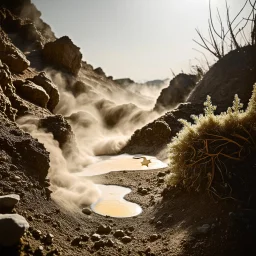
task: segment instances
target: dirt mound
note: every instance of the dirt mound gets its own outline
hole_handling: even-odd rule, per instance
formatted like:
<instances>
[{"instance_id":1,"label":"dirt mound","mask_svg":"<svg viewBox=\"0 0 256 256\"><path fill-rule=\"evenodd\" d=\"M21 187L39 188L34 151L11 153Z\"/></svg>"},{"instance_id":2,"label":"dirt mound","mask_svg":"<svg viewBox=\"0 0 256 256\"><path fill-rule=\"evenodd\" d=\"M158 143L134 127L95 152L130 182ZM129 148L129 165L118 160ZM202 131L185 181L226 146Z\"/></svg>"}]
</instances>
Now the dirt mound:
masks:
<instances>
[{"instance_id":1,"label":"dirt mound","mask_svg":"<svg viewBox=\"0 0 256 256\"><path fill-rule=\"evenodd\" d=\"M0 38L1 36L0 45L0 58L2 61L2 62L7 64L12 71L17 72L21 72L28 68L28 67L30 63L26 58L24 54L18 49L14 46L8 37L2 29L0 27Z\"/></svg>"},{"instance_id":2,"label":"dirt mound","mask_svg":"<svg viewBox=\"0 0 256 256\"><path fill-rule=\"evenodd\" d=\"M217 113L224 111L226 111L227 107L231 106L234 98L234 94L238 94L239 97L246 107L248 102L251 96L253 85L256 81L256 48L252 46L246 46L246 47L230 52L210 68L203 78L198 84L195 89L188 98L186 102L190 102L193 104L202 104L205 100L207 95L210 95L214 105L217 105Z\"/></svg>"},{"instance_id":3,"label":"dirt mound","mask_svg":"<svg viewBox=\"0 0 256 256\"><path fill-rule=\"evenodd\" d=\"M218 106L215 112L218 114L227 110L228 107L232 105L235 94L238 94L245 107L246 107L251 96L253 85L256 81L256 51L255 47L249 46L231 52L218 61L205 75L188 97L186 104L181 104L175 109L167 113L153 122L136 131L135 132L126 146L122 151L128 153L153 153L157 152L167 145L171 139L182 127L182 126L178 119L185 119L189 121L192 121L190 117L193 114L197 115L203 112L204 104L207 94L211 96L213 104ZM152 129L157 121L165 121L171 129L171 134L168 140L163 143L158 142L152 137L146 135L146 129ZM148 145L152 145L149 149Z\"/></svg>"},{"instance_id":4,"label":"dirt mound","mask_svg":"<svg viewBox=\"0 0 256 256\"><path fill-rule=\"evenodd\" d=\"M171 80L169 86L161 91L160 95L157 100L154 110L159 111L164 109L168 109L173 108L179 104L180 103L184 102L191 91L195 86L198 79L199 78L195 75L190 75L182 73L181 73Z\"/></svg>"}]
</instances>

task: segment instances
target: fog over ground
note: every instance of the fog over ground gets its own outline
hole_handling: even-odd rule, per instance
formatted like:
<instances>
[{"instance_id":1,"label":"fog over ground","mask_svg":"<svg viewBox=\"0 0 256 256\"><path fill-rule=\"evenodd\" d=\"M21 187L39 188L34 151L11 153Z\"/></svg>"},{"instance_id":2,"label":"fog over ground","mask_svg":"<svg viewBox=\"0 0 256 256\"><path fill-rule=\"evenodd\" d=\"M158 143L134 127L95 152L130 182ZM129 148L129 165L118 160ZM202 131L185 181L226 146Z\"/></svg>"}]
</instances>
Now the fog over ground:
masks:
<instances>
[{"instance_id":1,"label":"fog over ground","mask_svg":"<svg viewBox=\"0 0 256 256\"><path fill-rule=\"evenodd\" d=\"M164 87L168 86L168 80L159 85L146 84L134 85L123 87L112 82L98 79L88 75L84 70L79 71L79 79L87 89L82 93L77 92L75 87L76 81L68 74L49 69L45 70L54 83L58 86L60 94L60 101L55 110L55 114L62 114L69 122L75 135L75 141L74 148L60 149L58 142L53 139L53 135L38 128L38 120L29 116L22 118L18 121L21 128L27 131L45 145L46 149L50 152L50 168L48 176L52 184L51 188L53 192L52 196L55 200L71 210L84 205L88 205L95 201L100 195L100 190L88 179L79 177L75 174L81 171L87 166L101 160L95 156L116 154L125 144L135 130L152 121L160 115L152 110L157 98ZM72 153L63 155L64 151Z\"/></svg>"}]
</instances>

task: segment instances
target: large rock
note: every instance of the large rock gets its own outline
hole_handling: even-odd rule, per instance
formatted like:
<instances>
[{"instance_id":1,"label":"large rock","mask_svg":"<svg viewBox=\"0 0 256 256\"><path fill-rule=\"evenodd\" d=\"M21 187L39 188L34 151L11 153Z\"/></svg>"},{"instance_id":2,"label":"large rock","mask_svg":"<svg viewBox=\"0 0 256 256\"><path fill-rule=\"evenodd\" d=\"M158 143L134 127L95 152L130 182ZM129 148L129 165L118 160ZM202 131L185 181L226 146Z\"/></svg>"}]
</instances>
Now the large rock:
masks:
<instances>
[{"instance_id":1,"label":"large rock","mask_svg":"<svg viewBox=\"0 0 256 256\"><path fill-rule=\"evenodd\" d=\"M0 5L1 6L6 8L1 8L0 13L0 20L1 24L6 32L9 33L9 32L20 33L21 36L24 36L24 39L28 38L34 40L39 36L41 41L49 41L57 39L56 38L49 25L44 22L41 18L41 13L36 7L30 0L1 0ZM26 27L27 24L32 24L33 20L34 26L30 26Z\"/></svg>"},{"instance_id":2,"label":"large rock","mask_svg":"<svg viewBox=\"0 0 256 256\"><path fill-rule=\"evenodd\" d=\"M103 71L101 67L97 67L99 68L94 69L94 72L101 76L104 76L105 78L106 75L104 71Z\"/></svg>"},{"instance_id":3,"label":"large rock","mask_svg":"<svg viewBox=\"0 0 256 256\"><path fill-rule=\"evenodd\" d=\"M127 144L122 150L122 153L126 153L135 154L139 153L150 154L157 154L159 150L166 146L171 140L180 130L184 126L177 120L181 119L185 119L191 122L191 114L197 114L202 113L202 105L191 104L187 103L188 104L181 104L175 109L170 112L165 113L164 115L152 122L148 124L140 129L136 130Z\"/></svg>"},{"instance_id":4,"label":"large rock","mask_svg":"<svg viewBox=\"0 0 256 256\"><path fill-rule=\"evenodd\" d=\"M4 63L3 65L0 59L0 112L8 118L13 121L14 121L16 114L17 110L13 108L9 98L10 94L11 96L15 91L15 90L11 83L11 75L8 68Z\"/></svg>"},{"instance_id":5,"label":"large rock","mask_svg":"<svg viewBox=\"0 0 256 256\"><path fill-rule=\"evenodd\" d=\"M39 143L36 139L32 138L30 134L26 133L20 129L17 125L4 117L0 114L0 148L5 151L7 155L11 156L12 164L19 166L24 170L30 175L32 175L40 180L44 180L48 173L49 166L49 154L46 150L43 144Z\"/></svg>"},{"instance_id":6,"label":"large rock","mask_svg":"<svg viewBox=\"0 0 256 256\"><path fill-rule=\"evenodd\" d=\"M20 215L16 214L0 214L0 245L3 246L12 246L18 243L19 243L20 239L28 228L29 228L29 225L25 218Z\"/></svg>"},{"instance_id":7,"label":"large rock","mask_svg":"<svg viewBox=\"0 0 256 256\"><path fill-rule=\"evenodd\" d=\"M171 80L169 86L161 91L160 95L157 100L155 107L155 110L169 109L172 108L185 101L191 91L195 86L198 79L196 75L190 75L181 73Z\"/></svg>"},{"instance_id":8,"label":"large rock","mask_svg":"<svg viewBox=\"0 0 256 256\"><path fill-rule=\"evenodd\" d=\"M53 42L50 42L46 44L43 50L43 55L46 61L60 68L63 68L74 75L77 75L81 67L82 53L81 55L80 48L73 44L73 43L69 37L65 36L60 38Z\"/></svg>"},{"instance_id":9,"label":"large rock","mask_svg":"<svg viewBox=\"0 0 256 256\"><path fill-rule=\"evenodd\" d=\"M15 206L20 200L20 196L16 194L10 194L8 195L0 196L0 209L13 209Z\"/></svg>"},{"instance_id":10,"label":"large rock","mask_svg":"<svg viewBox=\"0 0 256 256\"><path fill-rule=\"evenodd\" d=\"M50 97L48 102L47 107L50 111L53 111L56 106L59 102L60 96L59 97L59 92L57 87L46 74L45 72L40 72L39 74L31 79L28 80L30 80L36 84L41 86L46 92L49 96Z\"/></svg>"},{"instance_id":11,"label":"large rock","mask_svg":"<svg viewBox=\"0 0 256 256\"><path fill-rule=\"evenodd\" d=\"M21 80L17 80L13 82L16 89L17 94L23 98L35 104L44 108L46 108L49 100L50 98L48 94L46 93L45 89L28 80L24 82Z\"/></svg>"},{"instance_id":12,"label":"large rock","mask_svg":"<svg viewBox=\"0 0 256 256\"><path fill-rule=\"evenodd\" d=\"M60 145L60 147L62 147L67 143L73 142L74 136L72 129L70 125L64 118L62 115L56 115L54 116L49 116L45 118L42 118L39 123L39 128L43 128L47 130L45 131L52 133L54 137L54 139L58 141Z\"/></svg>"},{"instance_id":13,"label":"large rock","mask_svg":"<svg viewBox=\"0 0 256 256\"><path fill-rule=\"evenodd\" d=\"M17 48L14 46L4 31L3 31L0 26L0 38L1 36L0 45L0 59L1 59L3 63L7 64L12 71L19 73L23 71L29 67L30 63L26 58L24 54Z\"/></svg>"}]
</instances>

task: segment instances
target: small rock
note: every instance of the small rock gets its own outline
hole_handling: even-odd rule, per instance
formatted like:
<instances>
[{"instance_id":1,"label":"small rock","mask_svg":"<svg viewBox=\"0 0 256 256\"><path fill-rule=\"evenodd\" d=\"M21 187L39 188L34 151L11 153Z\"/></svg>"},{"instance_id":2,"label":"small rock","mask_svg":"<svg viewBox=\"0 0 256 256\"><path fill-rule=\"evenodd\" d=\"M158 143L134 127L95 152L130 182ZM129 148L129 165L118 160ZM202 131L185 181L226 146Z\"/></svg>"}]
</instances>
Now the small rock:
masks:
<instances>
[{"instance_id":1,"label":"small rock","mask_svg":"<svg viewBox=\"0 0 256 256\"><path fill-rule=\"evenodd\" d=\"M157 176L159 177L163 177L167 175L166 174L165 172L158 172Z\"/></svg>"},{"instance_id":2,"label":"small rock","mask_svg":"<svg viewBox=\"0 0 256 256\"><path fill-rule=\"evenodd\" d=\"M33 221L33 219L34 221L33 216L30 215L26 218L30 221Z\"/></svg>"},{"instance_id":3,"label":"small rock","mask_svg":"<svg viewBox=\"0 0 256 256\"><path fill-rule=\"evenodd\" d=\"M20 201L20 196L16 194L12 194L8 195L0 196L0 209L10 209L10 210L14 208L16 204Z\"/></svg>"},{"instance_id":4,"label":"small rock","mask_svg":"<svg viewBox=\"0 0 256 256\"><path fill-rule=\"evenodd\" d=\"M109 234L111 231L111 227L110 226L102 225L102 224L98 227L97 232L99 234Z\"/></svg>"},{"instance_id":5,"label":"small rock","mask_svg":"<svg viewBox=\"0 0 256 256\"><path fill-rule=\"evenodd\" d=\"M157 240L158 238L158 234L152 234L150 237L150 241L153 242Z\"/></svg>"},{"instance_id":6,"label":"small rock","mask_svg":"<svg viewBox=\"0 0 256 256\"><path fill-rule=\"evenodd\" d=\"M162 224L162 222L161 221L157 221L156 224L157 226L161 226Z\"/></svg>"},{"instance_id":7,"label":"small rock","mask_svg":"<svg viewBox=\"0 0 256 256\"><path fill-rule=\"evenodd\" d=\"M40 238L42 234L43 233L39 230L35 229L36 230L32 230L32 232L31 232L34 238L36 239L40 239Z\"/></svg>"},{"instance_id":8,"label":"small rock","mask_svg":"<svg viewBox=\"0 0 256 256\"><path fill-rule=\"evenodd\" d=\"M79 246L81 243L81 237L76 237L71 241L71 245L74 246Z\"/></svg>"},{"instance_id":9,"label":"small rock","mask_svg":"<svg viewBox=\"0 0 256 256\"><path fill-rule=\"evenodd\" d=\"M146 188L140 187L138 189L138 193L142 195L146 195L148 192Z\"/></svg>"},{"instance_id":10,"label":"small rock","mask_svg":"<svg viewBox=\"0 0 256 256\"><path fill-rule=\"evenodd\" d=\"M116 230L113 235L115 236L113 237L120 238L125 236L125 234L123 230Z\"/></svg>"},{"instance_id":11,"label":"small rock","mask_svg":"<svg viewBox=\"0 0 256 256\"><path fill-rule=\"evenodd\" d=\"M101 249L99 248L104 247L104 241L102 240L98 240L100 241L97 241L94 243L94 247L97 249Z\"/></svg>"},{"instance_id":12,"label":"small rock","mask_svg":"<svg viewBox=\"0 0 256 256\"><path fill-rule=\"evenodd\" d=\"M130 236L125 236L120 240L124 243L128 243L132 241L130 240L132 240Z\"/></svg>"},{"instance_id":13,"label":"small rock","mask_svg":"<svg viewBox=\"0 0 256 256\"><path fill-rule=\"evenodd\" d=\"M37 256L43 256L43 250L44 250L43 246L40 246L35 250L34 255Z\"/></svg>"},{"instance_id":14,"label":"small rock","mask_svg":"<svg viewBox=\"0 0 256 256\"><path fill-rule=\"evenodd\" d=\"M84 234L80 236L81 240L81 241L85 242L89 240L89 236L86 234Z\"/></svg>"},{"instance_id":15,"label":"small rock","mask_svg":"<svg viewBox=\"0 0 256 256\"><path fill-rule=\"evenodd\" d=\"M109 247L113 247L114 246L114 242L110 239L109 238L105 244L105 245Z\"/></svg>"},{"instance_id":16,"label":"small rock","mask_svg":"<svg viewBox=\"0 0 256 256\"><path fill-rule=\"evenodd\" d=\"M53 243L53 239L54 237L51 233L47 233L45 237L45 238L44 242L49 245L51 245Z\"/></svg>"},{"instance_id":17,"label":"small rock","mask_svg":"<svg viewBox=\"0 0 256 256\"><path fill-rule=\"evenodd\" d=\"M89 215L92 213L91 209L87 208L83 208L82 211L84 214Z\"/></svg>"},{"instance_id":18,"label":"small rock","mask_svg":"<svg viewBox=\"0 0 256 256\"><path fill-rule=\"evenodd\" d=\"M132 232L133 230L134 232L134 228L135 227L132 226L128 227L128 230Z\"/></svg>"},{"instance_id":19,"label":"small rock","mask_svg":"<svg viewBox=\"0 0 256 256\"><path fill-rule=\"evenodd\" d=\"M161 177L162 178L158 178L158 183L164 183L165 179Z\"/></svg>"},{"instance_id":20,"label":"small rock","mask_svg":"<svg viewBox=\"0 0 256 256\"><path fill-rule=\"evenodd\" d=\"M92 241L98 241L102 238L101 237L100 235L95 233L95 234L92 235L91 238Z\"/></svg>"},{"instance_id":21,"label":"small rock","mask_svg":"<svg viewBox=\"0 0 256 256\"><path fill-rule=\"evenodd\" d=\"M0 245L5 246L11 246L17 244L25 232L29 227L29 225L25 218L20 215L16 214L0 214Z\"/></svg>"}]
</instances>

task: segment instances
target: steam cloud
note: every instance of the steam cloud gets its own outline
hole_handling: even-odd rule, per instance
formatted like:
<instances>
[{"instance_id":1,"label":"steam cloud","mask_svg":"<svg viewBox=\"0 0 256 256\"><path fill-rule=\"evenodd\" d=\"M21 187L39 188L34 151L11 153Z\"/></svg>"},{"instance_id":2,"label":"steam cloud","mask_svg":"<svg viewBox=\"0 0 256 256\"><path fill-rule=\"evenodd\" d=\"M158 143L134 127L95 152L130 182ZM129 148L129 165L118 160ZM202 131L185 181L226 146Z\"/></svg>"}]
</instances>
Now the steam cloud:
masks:
<instances>
[{"instance_id":1,"label":"steam cloud","mask_svg":"<svg viewBox=\"0 0 256 256\"><path fill-rule=\"evenodd\" d=\"M50 168L48 176L51 182L52 198L58 202L71 210L75 207L80 207L84 205L89 205L96 200L100 196L100 192L97 187L89 180L76 176L75 172L79 172L86 166L100 160L94 156L116 154L125 145L128 139L135 130L156 118L159 114L151 111L162 88L168 85L167 83L160 86L153 86L141 85L139 93L135 85L128 88L123 88L112 83L101 82L97 79L90 76L82 69L79 74L80 86L80 92L76 86L76 81L72 77L67 74L48 69L46 71L56 85L58 85L60 93L60 101L55 110L55 114L62 114L67 119L71 126L75 135L78 149L78 154L75 158L72 156L64 158L63 153L59 146L58 142L53 139L53 135L38 128L38 119L30 116L24 117L18 120L20 127L42 142L50 153Z\"/></svg>"}]
</instances>

